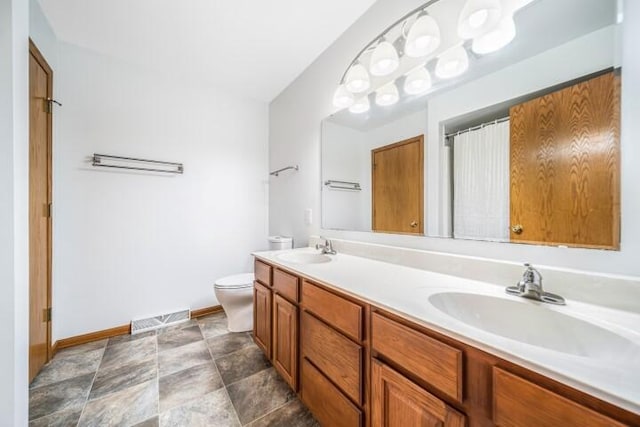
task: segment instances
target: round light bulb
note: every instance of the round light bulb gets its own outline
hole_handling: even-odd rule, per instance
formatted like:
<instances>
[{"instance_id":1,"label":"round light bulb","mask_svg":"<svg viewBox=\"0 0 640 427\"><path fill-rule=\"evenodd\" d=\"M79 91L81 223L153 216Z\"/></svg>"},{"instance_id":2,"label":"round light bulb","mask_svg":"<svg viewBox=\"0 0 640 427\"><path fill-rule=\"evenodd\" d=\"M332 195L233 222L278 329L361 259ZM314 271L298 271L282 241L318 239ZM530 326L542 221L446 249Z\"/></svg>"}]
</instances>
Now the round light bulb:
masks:
<instances>
[{"instance_id":1,"label":"round light bulb","mask_svg":"<svg viewBox=\"0 0 640 427\"><path fill-rule=\"evenodd\" d=\"M333 101L334 106L340 108L346 108L351 106L354 102L354 98L353 94L346 89L344 85L339 85L334 94Z\"/></svg>"},{"instance_id":2,"label":"round light bulb","mask_svg":"<svg viewBox=\"0 0 640 427\"><path fill-rule=\"evenodd\" d=\"M422 93L426 91L431 88L432 84L431 76L427 69L423 67L419 67L409 73L406 77L404 84L404 90L407 94L414 95Z\"/></svg>"},{"instance_id":3,"label":"round light bulb","mask_svg":"<svg viewBox=\"0 0 640 427\"><path fill-rule=\"evenodd\" d=\"M454 78L464 73L468 68L469 64L469 60L467 52L463 46L458 46L446 51L438 57L438 60L436 64L435 73L437 77L444 79Z\"/></svg>"},{"instance_id":4,"label":"round light bulb","mask_svg":"<svg viewBox=\"0 0 640 427\"><path fill-rule=\"evenodd\" d=\"M367 96L366 96L362 98L361 98L354 102L354 103L350 108L349 106L349 111L352 113L358 114L366 112L370 109L370 105L369 100Z\"/></svg>"},{"instance_id":5,"label":"round light bulb","mask_svg":"<svg viewBox=\"0 0 640 427\"><path fill-rule=\"evenodd\" d=\"M396 50L390 42L385 41L381 41L374 50L371 56L369 71L375 76L385 76L391 73L397 69L399 65L399 58Z\"/></svg>"},{"instance_id":6,"label":"round light bulb","mask_svg":"<svg viewBox=\"0 0 640 427\"><path fill-rule=\"evenodd\" d=\"M481 9L474 12L468 17L468 21L471 28L476 29L482 26L487 20L489 16L489 13L487 9Z\"/></svg>"},{"instance_id":7,"label":"round light bulb","mask_svg":"<svg viewBox=\"0 0 640 427\"><path fill-rule=\"evenodd\" d=\"M379 88L376 92L376 104L382 106L387 106L395 104L399 99L399 93L397 87L393 81Z\"/></svg>"},{"instance_id":8,"label":"round light bulb","mask_svg":"<svg viewBox=\"0 0 640 427\"><path fill-rule=\"evenodd\" d=\"M345 78L345 86L347 90L353 93L359 93L367 90L370 86L370 78L368 73L365 67L359 63L355 63L349 70Z\"/></svg>"},{"instance_id":9,"label":"round light bulb","mask_svg":"<svg viewBox=\"0 0 640 427\"><path fill-rule=\"evenodd\" d=\"M508 45L516 36L516 30L515 23L512 16L505 16L496 28L474 39L472 45L472 49L474 53L482 55L494 52Z\"/></svg>"},{"instance_id":10,"label":"round light bulb","mask_svg":"<svg viewBox=\"0 0 640 427\"><path fill-rule=\"evenodd\" d=\"M428 15L423 15L418 17L409 30L405 44L404 51L410 57L422 57L434 52L439 47L441 39L440 29L434 18Z\"/></svg>"},{"instance_id":11,"label":"round light bulb","mask_svg":"<svg viewBox=\"0 0 640 427\"><path fill-rule=\"evenodd\" d=\"M479 36L494 28L500 21L502 17L502 5L500 0L467 0L460 13L458 21L458 34L461 39L471 39Z\"/></svg>"}]
</instances>

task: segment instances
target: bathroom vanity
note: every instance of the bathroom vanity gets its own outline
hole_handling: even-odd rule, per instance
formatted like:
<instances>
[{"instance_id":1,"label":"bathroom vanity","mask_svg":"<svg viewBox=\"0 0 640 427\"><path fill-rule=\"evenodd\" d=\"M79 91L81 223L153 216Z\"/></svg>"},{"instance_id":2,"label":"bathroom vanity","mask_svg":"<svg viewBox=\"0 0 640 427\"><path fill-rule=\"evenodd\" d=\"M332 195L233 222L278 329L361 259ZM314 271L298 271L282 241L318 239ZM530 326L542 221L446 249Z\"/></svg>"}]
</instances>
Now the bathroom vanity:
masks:
<instances>
[{"instance_id":1,"label":"bathroom vanity","mask_svg":"<svg viewBox=\"0 0 640 427\"><path fill-rule=\"evenodd\" d=\"M255 271L254 338L278 371L323 426L611 426L640 425L640 396L638 354L639 339L631 329L616 330L617 335L596 325L591 340L587 322L574 317L576 307L588 311L581 303L568 300L567 307L549 308L538 303L506 295L501 286L341 253L330 256L308 249L255 253ZM509 337L509 331L496 329L500 323L526 322L530 315L532 321L522 325L523 338ZM564 329L576 336L584 335L576 346L560 339ZM629 327L637 318L625 314L620 317L623 326ZM598 339L604 339L606 348L600 349ZM608 319L614 324L617 320L608 313ZM542 335L530 332L542 328Z\"/></svg>"}]
</instances>

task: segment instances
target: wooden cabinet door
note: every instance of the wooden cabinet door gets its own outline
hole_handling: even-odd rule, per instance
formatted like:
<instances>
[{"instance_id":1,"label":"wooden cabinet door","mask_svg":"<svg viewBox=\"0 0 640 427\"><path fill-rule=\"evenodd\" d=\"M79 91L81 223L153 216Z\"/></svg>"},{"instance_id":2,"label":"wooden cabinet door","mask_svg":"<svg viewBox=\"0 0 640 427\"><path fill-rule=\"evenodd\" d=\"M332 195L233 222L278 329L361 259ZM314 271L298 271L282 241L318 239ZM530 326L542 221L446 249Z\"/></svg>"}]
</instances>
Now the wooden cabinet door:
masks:
<instances>
[{"instance_id":1,"label":"wooden cabinet door","mask_svg":"<svg viewBox=\"0 0 640 427\"><path fill-rule=\"evenodd\" d=\"M273 362L274 366L292 388L295 391L297 391L297 371L298 349L298 308L279 295L275 294L273 304Z\"/></svg>"},{"instance_id":2,"label":"wooden cabinet door","mask_svg":"<svg viewBox=\"0 0 640 427\"><path fill-rule=\"evenodd\" d=\"M512 107L510 111L510 158L510 172L511 240L515 241L613 249L619 248L620 199L619 131L620 121L619 77L612 72Z\"/></svg>"},{"instance_id":3,"label":"wooden cabinet door","mask_svg":"<svg viewBox=\"0 0 640 427\"><path fill-rule=\"evenodd\" d=\"M378 427L462 427L466 425L466 417L455 410L433 395L429 393L386 365L374 359L372 363L372 425Z\"/></svg>"},{"instance_id":4,"label":"wooden cabinet door","mask_svg":"<svg viewBox=\"0 0 640 427\"><path fill-rule=\"evenodd\" d=\"M423 205L424 160L423 135L373 150L372 151L372 231L383 232L424 234Z\"/></svg>"},{"instance_id":5,"label":"wooden cabinet door","mask_svg":"<svg viewBox=\"0 0 640 427\"><path fill-rule=\"evenodd\" d=\"M254 281L254 340L258 346L262 349L268 358L271 359L271 327L272 313L271 309L272 299L272 294L270 289Z\"/></svg>"}]
</instances>

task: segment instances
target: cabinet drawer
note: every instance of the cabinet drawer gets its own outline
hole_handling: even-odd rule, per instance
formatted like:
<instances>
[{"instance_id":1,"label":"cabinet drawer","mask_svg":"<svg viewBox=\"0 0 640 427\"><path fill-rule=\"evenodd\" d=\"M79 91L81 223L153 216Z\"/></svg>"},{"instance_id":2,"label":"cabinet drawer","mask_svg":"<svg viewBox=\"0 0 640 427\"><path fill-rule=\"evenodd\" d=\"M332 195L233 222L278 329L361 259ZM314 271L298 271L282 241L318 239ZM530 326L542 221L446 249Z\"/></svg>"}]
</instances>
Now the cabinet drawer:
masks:
<instances>
[{"instance_id":1,"label":"cabinet drawer","mask_svg":"<svg viewBox=\"0 0 640 427\"><path fill-rule=\"evenodd\" d=\"M313 313L342 332L346 335L358 341L362 341L363 337L363 307L346 299L325 290L307 281L304 281L302 291L302 303L305 309Z\"/></svg>"},{"instance_id":2,"label":"cabinet drawer","mask_svg":"<svg viewBox=\"0 0 640 427\"><path fill-rule=\"evenodd\" d=\"M303 358L301 368L301 398L303 402L310 410L321 426L341 427L358 427L362 426L362 412L352 403L318 370L308 361Z\"/></svg>"},{"instance_id":3,"label":"cabinet drawer","mask_svg":"<svg viewBox=\"0 0 640 427\"><path fill-rule=\"evenodd\" d=\"M302 355L308 359L348 396L358 404L362 404L362 347L345 337L310 314L303 312L301 322Z\"/></svg>"},{"instance_id":4,"label":"cabinet drawer","mask_svg":"<svg viewBox=\"0 0 640 427\"><path fill-rule=\"evenodd\" d=\"M255 279L265 285L271 287L271 272L272 268L271 266L256 259L254 265L254 271Z\"/></svg>"},{"instance_id":5,"label":"cabinet drawer","mask_svg":"<svg viewBox=\"0 0 640 427\"><path fill-rule=\"evenodd\" d=\"M273 274L273 289L285 298L293 302L298 303L298 278L295 276L285 272L278 269L274 269Z\"/></svg>"},{"instance_id":6,"label":"cabinet drawer","mask_svg":"<svg viewBox=\"0 0 640 427\"><path fill-rule=\"evenodd\" d=\"M590 409L499 368L493 367L493 390L494 422L500 427L531 425L538 427L572 426L579 427L621 427L625 425Z\"/></svg>"},{"instance_id":7,"label":"cabinet drawer","mask_svg":"<svg viewBox=\"0 0 640 427\"><path fill-rule=\"evenodd\" d=\"M459 402L461 402L463 394L462 385L462 351L450 346L399 323L384 317L377 313L372 313L372 348L387 358Z\"/></svg>"}]
</instances>

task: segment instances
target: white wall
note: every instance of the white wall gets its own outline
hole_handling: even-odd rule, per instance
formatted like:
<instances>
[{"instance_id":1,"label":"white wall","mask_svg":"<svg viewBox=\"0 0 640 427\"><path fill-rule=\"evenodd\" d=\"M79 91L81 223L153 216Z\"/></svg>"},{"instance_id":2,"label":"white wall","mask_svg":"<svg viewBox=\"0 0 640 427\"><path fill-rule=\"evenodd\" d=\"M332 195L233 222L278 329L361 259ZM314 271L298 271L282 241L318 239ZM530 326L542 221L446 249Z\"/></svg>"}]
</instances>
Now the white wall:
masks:
<instances>
[{"instance_id":1,"label":"white wall","mask_svg":"<svg viewBox=\"0 0 640 427\"><path fill-rule=\"evenodd\" d=\"M267 105L206 87L194 87L185 81L168 80L159 75L66 43L59 43L57 78L58 96L64 107L57 109L57 133L54 145L54 237L53 316L54 340L125 324L135 317L159 314L185 307L196 309L217 304L212 285L217 277L252 270L250 251L267 247ZM176 176L99 169L91 166L88 159L94 153L184 162L185 174Z\"/></svg>"},{"instance_id":2,"label":"white wall","mask_svg":"<svg viewBox=\"0 0 640 427\"><path fill-rule=\"evenodd\" d=\"M369 230L363 221L366 204L363 200L368 197L367 188L357 191L333 189L323 184L326 180L332 180L363 183L364 165L362 161L364 140L362 133L352 128L325 120L322 125L323 138L330 142L322 146L322 164L326 166L322 171L322 226L329 229L352 230Z\"/></svg>"},{"instance_id":3,"label":"white wall","mask_svg":"<svg viewBox=\"0 0 640 427\"><path fill-rule=\"evenodd\" d=\"M0 92L0 335L2 342L0 355L0 426L26 426L28 417L28 277L29 272L28 257L28 38L29 18L28 3L17 0L0 0Z\"/></svg>"},{"instance_id":4,"label":"white wall","mask_svg":"<svg viewBox=\"0 0 640 427\"><path fill-rule=\"evenodd\" d=\"M303 246L311 233L363 241L465 254L478 255L516 261L528 261L538 264L626 274L640 275L640 265L637 261L640 251L640 196L633 186L640 180L640 170L636 165L640 156L640 146L634 142L640 135L640 122L634 118L640 114L640 57L633 43L640 38L640 2L624 2L625 15L623 56L622 111L621 149L622 153L622 233L621 252L467 241L413 236L403 236L356 232L342 232L321 230L318 223L306 227L303 221L303 209L308 208L319 209L320 153L320 121L333 112L332 95L344 69L361 47L397 16L420 5L420 1L403 0L394 2L380 2L375 4L331 46L297 79L270 104L270 163L272 167L291 162L300 164L301 172L286 181L272 182L270 189L270 232L293 234L297 246Z\"/></svg>"}]
</instances>

